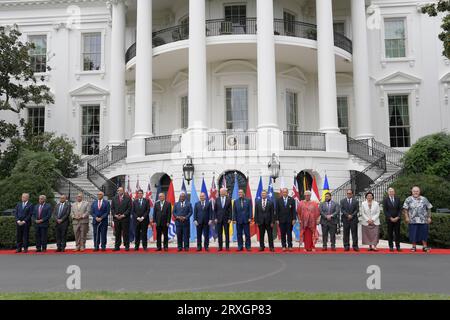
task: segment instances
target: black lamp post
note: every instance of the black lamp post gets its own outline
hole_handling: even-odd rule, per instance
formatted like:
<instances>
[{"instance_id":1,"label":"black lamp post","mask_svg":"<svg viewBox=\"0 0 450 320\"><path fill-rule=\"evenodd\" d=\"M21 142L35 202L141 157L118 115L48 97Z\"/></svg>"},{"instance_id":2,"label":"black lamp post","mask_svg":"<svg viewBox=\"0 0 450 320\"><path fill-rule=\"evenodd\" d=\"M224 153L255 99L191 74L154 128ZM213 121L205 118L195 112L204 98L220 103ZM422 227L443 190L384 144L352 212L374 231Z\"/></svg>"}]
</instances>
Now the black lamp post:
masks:
<instances>
[{"instance_id":1,"label":"black lamp post","mask_svg":"<svg viewBox=\"0 0 450 320\"><path fill-rule=\"evenodd\" d=\"M278 177L279 177L280 171L281 165L280 167L280 162L278 159L277 155L274 153L273 155L272 153L272 158L270 162L268 164L268 168L271 173L271 176L275 182Z\"/></svg>"},{"instance_id":2,"label":"black lamp post","mask_svg":"<svg viewBox=\"0 0 450 320\"><path fill-rule=\"evenodd\" d=\"M192 158L189 156L188 156L183 166L183 175L185 180L190 184L190 180L191 182L193 179L195 169L193 163Z\"/></svg>"}]
</instances>

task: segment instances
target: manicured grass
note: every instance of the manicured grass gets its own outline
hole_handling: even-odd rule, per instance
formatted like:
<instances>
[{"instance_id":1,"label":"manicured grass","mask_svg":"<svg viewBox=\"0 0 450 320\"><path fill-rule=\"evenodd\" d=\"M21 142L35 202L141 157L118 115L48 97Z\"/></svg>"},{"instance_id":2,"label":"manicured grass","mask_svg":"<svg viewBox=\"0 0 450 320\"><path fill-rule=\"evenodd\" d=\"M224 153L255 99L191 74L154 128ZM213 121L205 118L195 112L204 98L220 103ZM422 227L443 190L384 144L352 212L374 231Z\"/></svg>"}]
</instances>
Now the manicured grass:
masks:
<instances>
[{"instance_id":1,"label":"manicured grass","mask_svg":"<svg viewBox=\"0 0 450 320\"><path fill-rule=\"evenodd\" d=\"M237 293L142 293L132 292L128 293L118 292L78 292L74 293L0 293L0 300L118 300L198 300L450 300L450 295L428 294L404 293L321 293L281 292L265 293L261 292Z\"/></svg>"}]
</instances>

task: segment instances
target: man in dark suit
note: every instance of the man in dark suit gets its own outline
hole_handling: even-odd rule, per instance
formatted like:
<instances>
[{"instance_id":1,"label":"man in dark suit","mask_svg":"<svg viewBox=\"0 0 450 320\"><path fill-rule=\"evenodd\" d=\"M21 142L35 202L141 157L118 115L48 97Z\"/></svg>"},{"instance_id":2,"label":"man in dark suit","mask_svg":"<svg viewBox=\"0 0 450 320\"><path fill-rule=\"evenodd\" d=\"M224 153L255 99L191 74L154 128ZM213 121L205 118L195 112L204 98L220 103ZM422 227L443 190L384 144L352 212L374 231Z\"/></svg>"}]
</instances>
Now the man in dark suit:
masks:
<instances>
[{"instance_id":1,"label":"man in dark suit","mask_svg":"<svg viewBox=\"0 0 450 320\"><path fill-rule=\"evenodd\" d=\"M29 199L29 194L25 193L21 195L21 202L17 203L15 208L14 213L16 224L16 245L17 243L16 253L22 252L22 248L24 253L28 253L29 237L29 232L31 224L33 210L33 206Z\"/></svg>"},{"instance_id":2,"label":"man in dark suit","mask_svg":"<svg viewBox=\"0 0 450 320\"><path fill-rule=\"evenodd\" d=\"M397 251L401 252L400 241L400 230L401 222L402 204L399 197L395 195L395 191L393 188L389 188L387 197L384 198L383 203L383 209L386 219L387 226L389 247L391 252L395 251L394 250L394 236Z\"/></svg>"},{"instance_id":3,"label":"man in dark suit","mask_svg":"<svg viewBox=\"0 0 450 320\"><path fill-rule=\"evenodd\" d=\"M288 195L288 189L284 188L282 191L282 196L277 200L276 205L276 219L279 224L281 234L282 250L285 251L287 250L292 251L293 244L292 243L292 231L296 221L296 205L294 199ZM287 237L287 242L285 241Z\"/></svg>"},{"instance_id":4,"label":"man in dark suit","mask_svg":"<svg viewBox=\"0 0 450 320\"><path fill-rule=\"evenodd\" d=\"M168 251L168 228L170 224L171 218L172 206L165 198L165 194L160 192L159 196L159 200L155 204L154 209L154 213L150 224L156 223L157 243L157 251L161 251L161 244L162 236L164 236L164 251Z\"/></svg>"},{"instance_id":5,"label":"man in dark suit","mask_svg":"<svg viewBox=\"0 0 450 320\"><path fill-rule=\"evenodd\" d=\"M331 251L336 251L336 237L337 227L339 212L339 205L332 200L331 192L327 192L325 196L325 202L320 203L319 207L320 215L320 222L322 229L323 251L327 251L328 235L330 235L331 247Z\"/></svg>"},{"instance_id":6,"label":"man in dark suit","mask_svg":"<svg viewBox=\"0 0 450 320\"><path fill-rule=\"evenodd\" d=\"M225 241L226 251L229 251L229 226L231 222L232 214L232 204L231 199L227 196L227 192L228 192L226 188L220 188L220 197L215 201L214 210L213 214L216 225L216 230L218 237L218 251L222 251L223 247L223 231L225 234Z\"/></svg>"},{"instance_id":7,"label":"man in dark suit","mask_svg":"<svg viewBox=\"0 0 450 320\"><path fill-rule=\"evenodd\" d=\"M250 229L250 225L252 218L252 205L251 200L245 198L245 194L243 190L239 190L238 194L239 198L234 202L233 210L233 214L232 221L236 226L238 246L238 251L243 251L243 232L245 235L245 247L247 251L251 251Z\"/></svg>"},{"instance_id":8,"label":"man in dark suit","mask_svg":"<svg viewBox=\"0 0 450 320\"><path fill-rule=\"evenodd\" d=\"M173 210L173 214L175 221L176 230L177 236L177 244L179 252L183 250L183 246L185 251L189 251L190 226L190 218L192 214L192 207L189 201L186 200L186 195L183 191L179 197L179 201L175 203Z\"/></svg>"},{"instance_id":9,"label":"man in dark suit","mask_svg":"<svg viewBox=\"0 0 450 320\"><path fill-rule=\"evenodd\" d=\"M261 194L261 200L258 200L255 205L255 215L254 219L256 224L258 225L260 237L260 246L259 251L264 251L265 248L264 241L265 232L267 231L270 251L274 253L273 232L273 227L275 222L275 218L274 205L271 201L267 199L267 191L263 190Z\"/></svg>"},{"instance_id":10,"label":"man in dark suit","mask_svg":"<svg viewBox=\"0 0 450 320\"><path fill-rule=\"evenodd\" d=\"M350 251L350 231L352 238L353 246L353 250L359 252L358 239L358 225L359 201L353 197L353 190L347 190L347 197L341 200L340 207L342 218L341 220L343 224L343 242L345 251Z\"/></svg>"},{"instance_id":11,"label":"man in dark suit","mask_svg":"<svg viewBox=\"0 0 450 320\"><path fill-rule=\"evenodd\" d=\"M48 231L49 223L52 213L52 209L50 204L46 203L46 196L42 194L39 198L39 203L34 206L33 213L33 220L35 224L36 242L36 252L47 252Z\"/></svg>"},{"instance_id":12,"label":"man in dark suit","mask_svg":"<svg viewBox=\"0 0 450 320\"><path fill-rule=\"evenodd\" d=\"M194 207L194 223L197 229L197 251L202 251L202 234L204 238L204 245L205 251L209 251L209 227L212 222L212 207L210 202L206 201L206 197L205 193L200 193L200 201L197 202Z\"/></svg>"},{"instance_id":13,"label":"man in dark suit","mask_svg":"<svg viewBox=\"0 0 450 320\"><path fill-rule=\"evenodd\" d=\"M113 199L111 205L111 213L113 217L114 224L115 242L115 247L113 251L119 251L123 237L123 242L125 247L125 251L129 251L129 231L130 217L132 202L130 197L124 193L124 188L120 187L117 192L117 195Z\"/></svg>"},{"instance_id":14,"label":"man in dark suit","mask_svg":"<svg viewBox=\"0 0 450 320\"><path fill-rule=\"evenodd\" d=\"M147 232L150 219L149 220L150 206L149 201L143 197L143 191L138 189L137 197L138 198L134 200L132 208L132 218L134 219L135 229L135 251L139 251L140 242L142 239L142 246L145 252L147 250L148 241L147 238Z\"/></svg>"},{"instance_id":15,"label":"man in dark suit","mask_svg":"<svg viewBox=\"0 0 450 320\"><path fill-rule=\"evenodd\" d=\"M69 226L69 219L71 211L71 204L67 201L67 197L64 195L60 195L60 202L55 206L53 214L56 221L56 232L57 252L65 252L67 230Z\"/></svg>"},{"instance_id":16,"label":"man in dark suit","mask_svg":"<svg viewBox=\"0 0 450 320\"><path fill-rule=\"evenodd\" d=\"M91 208L91 214L93 218L93 225L94 247L94 252L98 251L101 244L101 250L104 251L106 250L107 238L108 221L108 217L110 210L110 206L109 201L104 199L104 192L98 192L98 196L97 200L92 203Z\"/></svg>"}]
</instances>

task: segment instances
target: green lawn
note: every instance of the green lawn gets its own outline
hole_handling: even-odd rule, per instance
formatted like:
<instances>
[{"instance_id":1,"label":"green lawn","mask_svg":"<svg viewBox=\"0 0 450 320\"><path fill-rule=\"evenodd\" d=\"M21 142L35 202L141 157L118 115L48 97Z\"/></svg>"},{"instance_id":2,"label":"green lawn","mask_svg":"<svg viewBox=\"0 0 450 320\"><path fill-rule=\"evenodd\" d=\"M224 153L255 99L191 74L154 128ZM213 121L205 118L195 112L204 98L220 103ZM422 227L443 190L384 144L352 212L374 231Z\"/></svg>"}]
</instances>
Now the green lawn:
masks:
<instances>
[{"instance_id":1,"label":"green lawn","mask_svg":"<svg viewBox=\"0 0 450 320\"><path fill-rule=\"evenodd\" d=\"M0 293L0 300L114 300L118 299L123 300L216 300L450 300L450 295L428 294L402 293L387 294L381 293L302 293L298 292L292 293L285 292L263 293L259 292L241 293L128 293L106 292L78 292L74 293Z\"/></svg>"}]
</instances>

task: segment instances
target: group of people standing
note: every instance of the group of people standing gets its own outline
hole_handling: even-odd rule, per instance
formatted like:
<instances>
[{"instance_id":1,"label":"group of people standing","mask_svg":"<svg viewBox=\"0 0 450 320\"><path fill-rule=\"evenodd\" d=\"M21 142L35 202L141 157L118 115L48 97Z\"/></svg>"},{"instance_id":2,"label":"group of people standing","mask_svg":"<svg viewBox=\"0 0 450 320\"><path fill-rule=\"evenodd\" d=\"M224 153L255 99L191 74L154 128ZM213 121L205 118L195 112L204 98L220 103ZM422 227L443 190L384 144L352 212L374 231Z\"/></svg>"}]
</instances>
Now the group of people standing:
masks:
<instances>
[{"instance_id":1,"label":"group of people standing","mask_svg":"<svg viewBox=\"0 0 450 320\"><path fill-rule=\"evenodd\" d=\"M254 217L251 199L247 199L243 190L239 190L239 198L233 203L226 188L221 188L217 200L206 200L206 195L201 193L198 202L191 206L185 193L181 193L178 202L172 204L167 201L164 193L160 193L151 214L151 205L141 189L137 193L137 197L133 200L125 193L123 188L118 188L117 194L110 202L105 199L103 192L98 192L97 200L89 204L80 193L72 205L63 194L54 208L47 203L44 195L40 196L38 204L34 205L30 203L28 194L24 194L15 209L15 215L17 235L17 252L27 252L29 244L29 232L31 224L35 224L36 252L47 251L47 245L49 222L52 216L56 219L56 240L58 253L66 250L66 237L71 218L76 242L76 251L85 251L90 216L92 221L94 244L94 251L106 251L108 221L110 214L113 220L115 241L114 251L119 251L123 243L126 252L130 250L129 232L131 219L133 219L135 235L134 250L139 251L141 244L144 251L148 250L147 232L149 227L156 227L156 251L168 251L169 227L173 217L175 221L178 251L189 251L190 243L190 222L192 214L197 234L197 251L209 250L209 228L214 223L218 238L218 251L230 251L230 225L236 224L238 251L251 250L250 223L254 220L259 230L259 251L265 251L265 234L267 233L269 251L274 251L273 228L279 227L282 251L293 251L293 226L299 221L305 251L315 251L315 245L319 237L317 225L321 225L322 233L323 250L328 251L328 240L330 239L331 250L336 251L336 235L340 221L343 226L343 242L345 251L350 251L350 234L352 239L352 249L359 252L358 239L358 224L362 229L362 244L367 245L370 251L378 251L381 205L375 200L373 193L369 192L365 195L365 201L360 205L352 190L347 190L347 196L338 203L332 200L331 193L326 193L324 202L318 203L311 200L311 192L306 191L304 195L305 199L297 203L289 194L288 189L283 189L279 198L274 201L268 199L267 191L263 190L260 199L255 202ZM431 204L425 197L421 196L419 187L413 187L411 196L402 203L392 187L388 190L388 194L381 204L386 219L390 251L394 251L394 241L396 249L400 252L400 227L403 214L409 226L409 238L413 245L412 251L416 251L416 244L422 242L424 251L430 250L427 244L428 226L431 222Z\"/></svg>"}]
</instances>

